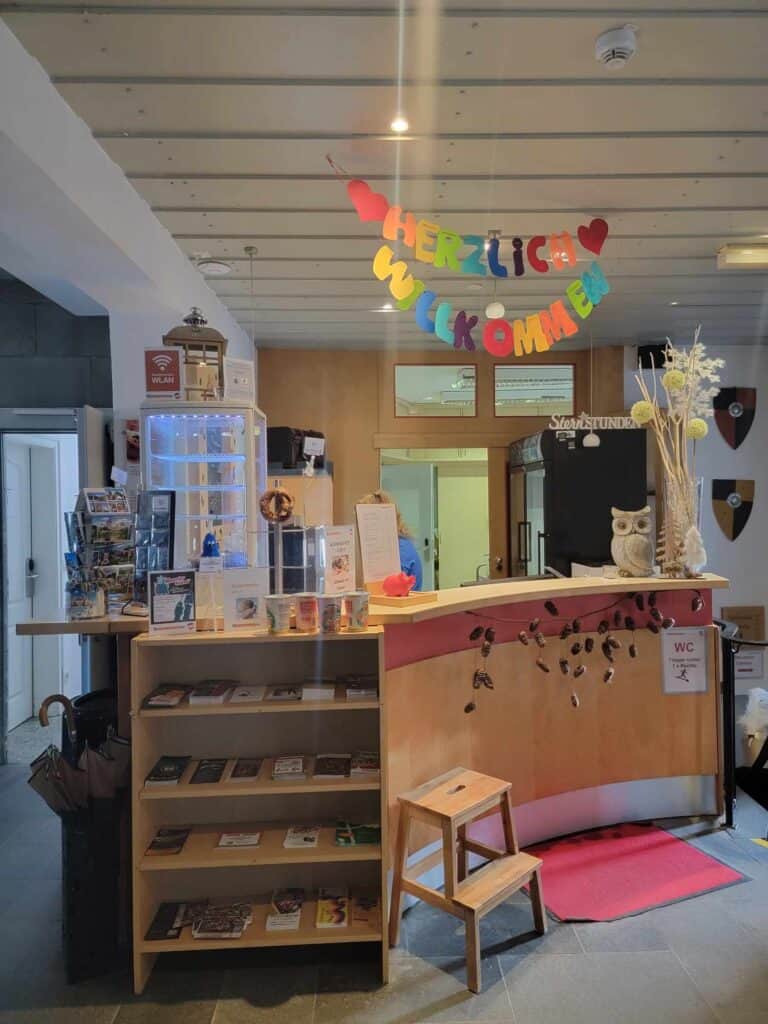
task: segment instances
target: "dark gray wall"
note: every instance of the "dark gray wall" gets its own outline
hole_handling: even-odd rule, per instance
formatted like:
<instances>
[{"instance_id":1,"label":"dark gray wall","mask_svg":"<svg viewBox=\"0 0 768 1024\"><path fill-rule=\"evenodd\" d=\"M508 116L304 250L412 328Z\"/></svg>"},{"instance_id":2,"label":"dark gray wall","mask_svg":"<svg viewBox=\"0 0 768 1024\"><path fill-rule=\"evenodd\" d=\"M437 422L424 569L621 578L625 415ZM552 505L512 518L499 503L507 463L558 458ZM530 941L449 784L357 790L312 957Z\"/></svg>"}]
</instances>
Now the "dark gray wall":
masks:
<instances>
[{"instance_id":1,"label":"dark gray wall","mask_svg":"<svg viewBox=\"0 0 768 1024\"><path fill-rule=\"evenodd\" d=\"M91 405L111 409L112 395L108 317L76 317L26 285L0 270L0 407L55 407Z\"/></svg>"}]
</instances>

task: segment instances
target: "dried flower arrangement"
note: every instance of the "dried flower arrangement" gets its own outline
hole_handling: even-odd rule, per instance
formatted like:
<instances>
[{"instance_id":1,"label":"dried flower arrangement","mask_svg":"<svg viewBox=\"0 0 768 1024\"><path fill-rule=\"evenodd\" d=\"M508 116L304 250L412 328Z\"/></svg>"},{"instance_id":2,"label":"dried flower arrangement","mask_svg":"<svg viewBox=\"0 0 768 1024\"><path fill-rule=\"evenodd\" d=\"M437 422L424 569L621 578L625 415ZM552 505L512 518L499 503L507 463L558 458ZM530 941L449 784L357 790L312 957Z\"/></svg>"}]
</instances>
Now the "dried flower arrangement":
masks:
<instances>
[{"instance_id":1,"label":"dried flower arrangement","mask_svg":"<svg viewBox=\"0 0 768 1024\"><path fill-rule=\"evenodd\" d=\"M695 331L693 346L689 350L676 348L668 339L664 354L664 372L660 380L668 401L666 410L659 405L655 374L650 390L641 369L635 376L643 398L632 406L631 416L638 425L648 424L653 430L664 469L664 524L659 533L658 556L663 576L674 578L689 578L698 576L706 563L706 553L698 526L698 494L695 472L696 442L706 437L709 428L705 418L713 415L713 399L719 390L719 371L724 365L723 359L707 358L705 347L699 340L700 326Z\"/></svg>"}]
</instances>

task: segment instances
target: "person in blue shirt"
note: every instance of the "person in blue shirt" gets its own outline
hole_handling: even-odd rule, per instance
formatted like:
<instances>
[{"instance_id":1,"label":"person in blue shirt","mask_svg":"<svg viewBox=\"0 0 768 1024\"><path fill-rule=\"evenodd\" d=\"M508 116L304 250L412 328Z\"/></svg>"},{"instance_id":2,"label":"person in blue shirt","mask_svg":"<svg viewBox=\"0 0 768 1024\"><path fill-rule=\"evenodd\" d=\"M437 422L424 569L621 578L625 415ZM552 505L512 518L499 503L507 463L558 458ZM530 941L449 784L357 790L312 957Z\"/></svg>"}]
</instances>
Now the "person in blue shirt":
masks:
<instances>
[{"instance_id":1,"label":"person in blue shirt","mask_svg":"<svg viewBox=\"0 0 768 1024\"><path fill-rule=\"evenodd\" d=\"M423 586L423 570L421 558L412 537L412 533L405 522L395 501L389 493L380 489L372 493L366 495L360 499L359 504L393 504L396 512L401 570L408 575L415 576L416 580L414 590L421 591Z\"/></svg>"}]
</instances>

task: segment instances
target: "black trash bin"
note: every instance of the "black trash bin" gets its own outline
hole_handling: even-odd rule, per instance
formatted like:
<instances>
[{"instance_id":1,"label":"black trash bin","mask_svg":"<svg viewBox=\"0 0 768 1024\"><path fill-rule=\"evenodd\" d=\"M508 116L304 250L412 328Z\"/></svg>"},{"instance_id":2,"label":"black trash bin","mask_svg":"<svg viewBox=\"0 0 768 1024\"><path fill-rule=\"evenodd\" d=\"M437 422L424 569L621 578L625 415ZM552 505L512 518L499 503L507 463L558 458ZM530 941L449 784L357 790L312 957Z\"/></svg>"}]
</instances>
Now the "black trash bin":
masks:
<instances>
[{"instance_id":1,"label":"black trash bin","mask_svg":"<svg viewBox=\"0 0 768 1024\"><path fill-rule=\"evenodd\" d=\"M62 827L63 930L65 967L68 981L72 983L106 973L115 968L118 954L120 891L119 890L122 792L115 799L91 800L89 812L64 815ZM62 752L73 764L87 745L95 749L107 739L109 730L117 727L117 703L114 690L96 690L72 700L76 738L70 737L65 717L62 726Z\"/></svg>"}]
</instances>

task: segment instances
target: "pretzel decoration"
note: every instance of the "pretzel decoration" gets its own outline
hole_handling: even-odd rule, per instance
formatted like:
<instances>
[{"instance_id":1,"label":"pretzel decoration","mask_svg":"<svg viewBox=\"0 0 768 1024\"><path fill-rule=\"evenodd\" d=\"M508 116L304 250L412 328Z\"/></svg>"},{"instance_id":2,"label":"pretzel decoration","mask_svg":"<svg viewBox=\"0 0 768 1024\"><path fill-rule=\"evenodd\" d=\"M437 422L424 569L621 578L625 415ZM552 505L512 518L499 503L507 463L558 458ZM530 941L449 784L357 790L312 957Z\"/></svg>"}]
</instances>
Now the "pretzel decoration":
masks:
<instances>
[{"instance_id":1,"label":"pretzel decoration","mask_svg":"<svg viewBox=\"0 0 768 1024\"><path fill-rule=\"evenodd\" d=\"M269 522L284 522L291 518L294 508L294 497L284 489L277 488L265 491L262 495L259 502L262 517Z\"/></svg>"}]
</instances>

